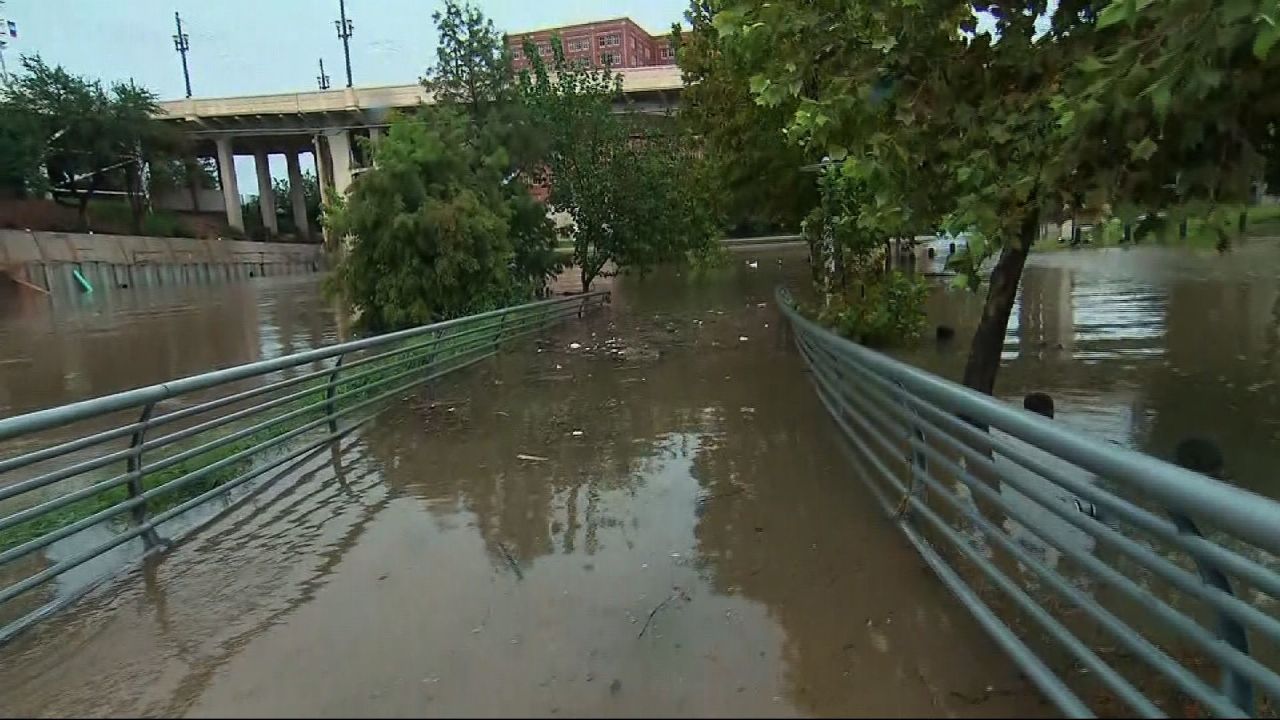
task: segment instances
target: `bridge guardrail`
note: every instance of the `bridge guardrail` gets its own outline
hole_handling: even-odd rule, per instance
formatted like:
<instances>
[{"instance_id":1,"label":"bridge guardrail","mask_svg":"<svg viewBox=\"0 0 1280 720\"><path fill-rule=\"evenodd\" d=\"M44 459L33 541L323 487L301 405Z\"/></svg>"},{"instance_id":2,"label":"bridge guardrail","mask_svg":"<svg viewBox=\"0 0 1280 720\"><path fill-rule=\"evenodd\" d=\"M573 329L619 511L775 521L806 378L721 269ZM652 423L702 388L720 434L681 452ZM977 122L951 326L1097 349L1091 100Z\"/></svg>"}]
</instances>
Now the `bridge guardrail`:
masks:
<instances>
[{"instance_id":1,"label":"bridge guardrail","mask_svg":"<svg viewBox=\"0 0 1280 720\"><path fill-rule=\"evenodd\" d=\"M131 560L138 561L166 547L173 540L160 537L168 529L183 535L221 514L227 507L192 523L184 514L256 478L300 462L375 416L384 400L495 355L502 343L537 333L571 316L581 316L610 299L607 290L526 304L228 368L0 420L0 598L0 645L33 623L72 602L115 573L95 572L49 594L45 585L137 538L141 543Z\"/></svg>"},{"instance_id":2,"label":"bridge guardrail","mask_svg":"<svg viewBox=\"0 0 1280 720\"><path fill-rule=\"evenodd\" d=\"M785 288L776 297L817 389L863 482L941 580L1055 706L1068 716L1203 714L1233 716L1274 713L1280 697L1280 622L1276 619L1280 587L1280 502L1068 429L839 337L803 316Z\"/></svg>"}]
</instances>

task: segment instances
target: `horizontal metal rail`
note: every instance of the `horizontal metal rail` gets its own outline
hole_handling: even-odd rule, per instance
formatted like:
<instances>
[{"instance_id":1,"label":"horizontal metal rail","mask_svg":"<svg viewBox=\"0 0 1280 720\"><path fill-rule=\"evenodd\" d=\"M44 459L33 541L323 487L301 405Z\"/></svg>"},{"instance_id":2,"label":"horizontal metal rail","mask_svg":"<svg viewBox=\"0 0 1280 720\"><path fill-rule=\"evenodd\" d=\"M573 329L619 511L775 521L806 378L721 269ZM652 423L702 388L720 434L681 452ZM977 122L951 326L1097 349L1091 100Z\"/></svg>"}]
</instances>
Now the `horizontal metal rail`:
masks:
<instances>
[{"instance_id":1,"label":"horizontal metal rail","mask_svg":"<svg viewBox=\"0 0 1280 720\"><path fill-rule=\"evenodd\" d=\"M139 539L142 557L169 546L159 532L183 532L163 525L253 480L300 461L374 417L387 400L494 355L503 344L534 335L567 318L581 316L610 299L605 291L537 302L316 349L0 420L0 450L8 440L25 449L0 459L0 643L74 599L111 572L48 592L42 586L126 543ZM107 536L82 534L98 527L109 528ZM218 513L183 522L200 525ZM160 403L177 407L157 414Z\"/></svg>"},{"instance_id":2,"label":"horizontal metal rail","mask_svg":"<svg viewBox=\"0 0 1280 720\"><path fill-rule=\"evenodd\" d=\"M1258 692L1280 699L1280 620L1276 616L1280 591L1280 502L1087 436L844 339L804 317L786 290L778 289L778 303L857 474L943 582L1040 689L1065 715L1086 716L1099 712L1159 717L1192 711L1228 717L1252 714Z\"/></svg>"}]
</instances>

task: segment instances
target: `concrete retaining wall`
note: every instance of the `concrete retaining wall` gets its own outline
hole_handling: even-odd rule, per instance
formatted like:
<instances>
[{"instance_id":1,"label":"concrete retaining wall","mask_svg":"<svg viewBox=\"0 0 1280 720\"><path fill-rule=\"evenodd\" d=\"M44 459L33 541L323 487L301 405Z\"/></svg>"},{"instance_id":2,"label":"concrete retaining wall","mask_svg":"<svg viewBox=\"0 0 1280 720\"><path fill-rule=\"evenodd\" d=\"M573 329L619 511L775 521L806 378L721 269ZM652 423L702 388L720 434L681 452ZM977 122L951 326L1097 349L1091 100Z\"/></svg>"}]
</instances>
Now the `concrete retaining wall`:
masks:
<instances>
[{"instance_id":1,"label":"concrete retaining wall","mask_svg":"<svg viewBox=\"0 0 1280 720\"><path fill-rule=\"evenodd\" d=\"M77 269L93 286L130 287L218 281L260 276L316 272L324 268L324 256L320 245L134 236L40 232L0 229L0 275L59 294L80 291L80 284L73 274Z\"/></svg>"}]
</instances>

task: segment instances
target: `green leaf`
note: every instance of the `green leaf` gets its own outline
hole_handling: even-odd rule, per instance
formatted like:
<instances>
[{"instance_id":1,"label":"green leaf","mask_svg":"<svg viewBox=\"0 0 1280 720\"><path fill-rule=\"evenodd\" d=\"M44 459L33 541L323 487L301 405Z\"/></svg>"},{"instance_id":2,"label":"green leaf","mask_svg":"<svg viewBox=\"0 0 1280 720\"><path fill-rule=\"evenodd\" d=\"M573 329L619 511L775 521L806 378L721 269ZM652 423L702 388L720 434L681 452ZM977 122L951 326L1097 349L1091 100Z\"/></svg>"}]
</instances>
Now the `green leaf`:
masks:
<instances>
[{"instance_id":1,"label":"green leaf","mask_svg":"<svg viewBox=\"0 0 1280 720\"><path fill-rule=\"evenodd\" d=\"M1134 6L1126 0L1114 0L1099 13L1096 24L1097 29L1102 29L1114 24L1124 21L1130 18L1134 10Z\"/></svg>"},{"instance_id":2,"label":"green leaf","mask_svg":"<svg viewBox=\"0 0 1280 720\"><path fill-rule=\"evenodd\" d=\"M1253 46L1253 53L1256 58L1260 60L1265 60L1272 49L1280 39L1280 26L1272 25L1265 25L1255 39Z\"/></svg>"},{"instance_id":3,"label":"green leaf","mask_svg":"<svg viewBox=\"0 0 1280 720\"><path fill-rule=\"evenodd\" d=\"M1136 159L1147 161L1157 151L1158 146L1150 137L1146 137L1140 142L1135 145L1131 148L1131 155Z\"/></svg>"},{"instance_id":4,"label":"green leaf","mask_svg":"<svg viewBox=\"0 0 1280 720\"><path fill-rule=\"evenodd\" d=\"M836 161L841 161L846 158L848 153L845 147L840 145L836 145L828 148L828 155L831 160Z\"/></svg>"},{"instance_id":5,"label":"green leaf","mask_svg":"<svg viewBox=\"0 0 1280 720\"><path fill-rule=\"evenodd\" d=\"M1091 54L1081 60L1079 66L1082 71L1086 73L1094 73L1105 69L1106 65L1095 56Z\"/></svg>"},{"instance_id":6,"label":"green leaf","mask_svg":"<svg viewBox=\"0 0 1280 720\"><path fill-rule=\"evenodd\" d=\"M1171 92L1168 81L1163 80L1151 88L1151 100L1158 115L1162 118L1167 115L1172 99Z\"/></svg>"}]
</instances>

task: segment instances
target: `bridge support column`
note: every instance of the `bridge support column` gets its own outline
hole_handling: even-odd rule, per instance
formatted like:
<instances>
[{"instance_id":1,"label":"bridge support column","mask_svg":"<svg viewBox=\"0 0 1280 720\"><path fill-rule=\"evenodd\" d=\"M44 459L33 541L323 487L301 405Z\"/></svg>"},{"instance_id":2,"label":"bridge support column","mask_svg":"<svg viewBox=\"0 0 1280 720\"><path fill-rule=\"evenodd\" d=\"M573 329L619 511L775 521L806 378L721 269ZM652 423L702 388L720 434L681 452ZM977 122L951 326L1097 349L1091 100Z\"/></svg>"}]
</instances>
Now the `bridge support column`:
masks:
<instances>
[{"instance_id":1,"label":"bridge support column","mask_svg":"<svg viewBox=\"0 0 1280 720\"><path fill-rule=\"evenodd\" d=\"M329 203L331 199L333 186L331 162L329 157L327 137L323 135L315 135L313 139L314 155L319 189L322 203Z\"/></svg>"},{"instance_id":2,"label":"bridge support column","mask_svg":"<svg viewBox=\"0 0 1280 720\"><path fill-rule=\"evenodd\" d=\"M286 162L288 171L289 189L293 219L299 235L304 238L310 238L310 231L306 205L303 180L299 159L300 151L292 150L286 153Z\"/></svg>"},{"instance_id":3,"label":"bridge support column","mask_svg":"<svg viewBox=\"0 0 1280 720\"><path fill-rule=\"evenodd\" d=\"M352 167L353 163L349 130L344 129L326 131L330 155L333 187L336 192L341 195L345 193L350 186L353 178L352 173Z\"/></svg>"},{"instance_id":4,"label":"bridge support column","mask_svg":"<svg viewBox=\"0 0 1280 720\"><path fill-rule=\"evenodd\" d=\"M230 137L221 137L216 140L217 154L219 173L225 211L228 224L233 228L243 231L244 225L234 163L234 155Z\"/></svg>"},{"instance_id":5,"label":"bridge support column","mask_svg":"<svg viewBox=\"0 0 1280 720\"><path fill-rule=\"evenodd\" d=\"M258 150L254 153L259 196L259 204L263 225L271 236L279 235L275 199L270 173L268 155L265 150Z\"/></svg>"}]
</instances>

